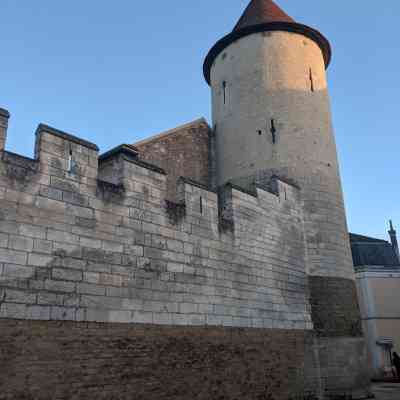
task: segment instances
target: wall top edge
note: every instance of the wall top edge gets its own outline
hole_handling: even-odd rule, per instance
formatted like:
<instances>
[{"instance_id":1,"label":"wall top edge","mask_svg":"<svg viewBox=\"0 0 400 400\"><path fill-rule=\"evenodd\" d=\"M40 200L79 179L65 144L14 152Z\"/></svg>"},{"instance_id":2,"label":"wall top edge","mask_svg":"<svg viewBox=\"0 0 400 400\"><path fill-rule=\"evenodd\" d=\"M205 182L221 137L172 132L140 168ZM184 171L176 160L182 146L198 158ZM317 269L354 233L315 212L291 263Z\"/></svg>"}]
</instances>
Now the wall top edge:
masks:
<instances>
[{"instance_id":1,"label":"wall top edge","mask_svg":"<svg viewBox=\"0 0 400 400\"><path fill-rule=\"evenodd\" d=\"M97 152L99 151L99 149L97 145L93 143L75 136L57 129L49 126L45 124L41 123L38 127L35 134L37 136L42 134L43 133L48 133L55 136L59 137L62 139L67 140L88 148Z\"/></svg>"},{"instance_id":2,"label":"wall top edge","mask_svg":"<svg viewBox=\"0 0 400 400\"><path fill-rule=\"evenodd\" d=\"M8 119L10 116L10 115L9 111L3 108L0 108L0 116Z\"/></svg>"}]
</instances>

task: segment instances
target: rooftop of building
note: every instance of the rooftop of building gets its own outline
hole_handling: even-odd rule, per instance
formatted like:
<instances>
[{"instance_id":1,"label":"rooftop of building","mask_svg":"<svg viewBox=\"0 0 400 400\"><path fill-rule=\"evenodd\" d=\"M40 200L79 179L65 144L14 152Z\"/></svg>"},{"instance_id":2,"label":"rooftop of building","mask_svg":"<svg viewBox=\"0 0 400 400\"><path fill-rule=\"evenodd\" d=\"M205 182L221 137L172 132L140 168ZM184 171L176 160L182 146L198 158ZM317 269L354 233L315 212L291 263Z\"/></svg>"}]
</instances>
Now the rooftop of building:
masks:
<instances>
[{"instance_id":1,"label":"rooftop of building","mask_svg":"<svg viewBox=\"0 0 400 400\"><path fill-rule=\"evenodd\" d=\"M160 140L165 139L174 135L179 135L184 134L187 129L194 128L200 125L205 125L210 130L208 123L204 117L202 117L193 121L180 125L176 127L160 133L151 136L138 141L133 144L134 147L140 147L148 144L152 142Z\"/></svg>"},{"instance_id":2,"label":"rooftop of building","mask_svg":"<svg viewBox=\"0 0 400 400\"><path fill-rule=\"evenodd\" d=\"M354 265L356 270L361 268L370 267L374 268L378 267L382 269L386 268L391 269L396 268L400 268L400 263L395 251L391 243L381 239L350 233L350 241Z\"/></svg>"}]
</instances>

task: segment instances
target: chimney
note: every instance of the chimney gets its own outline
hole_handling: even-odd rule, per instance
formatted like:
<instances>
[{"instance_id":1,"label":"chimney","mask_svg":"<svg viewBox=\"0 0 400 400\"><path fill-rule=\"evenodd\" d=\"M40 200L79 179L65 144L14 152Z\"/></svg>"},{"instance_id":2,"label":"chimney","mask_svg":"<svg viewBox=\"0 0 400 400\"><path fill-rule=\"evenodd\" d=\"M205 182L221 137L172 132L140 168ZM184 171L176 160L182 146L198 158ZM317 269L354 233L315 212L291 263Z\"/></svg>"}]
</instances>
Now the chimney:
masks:
<instances>
[{"instance_id":1,"label":"chimney","mask_svg":"<svg viewBox=\"0 0 400 400\"><path fill-rule=\"evenodd\" d=\"M399 247L397 239L397 233L393 226L393 223L390 219L390 229L388 233L389 233L391 241L392 246L395 252L400 264L400 256Z\"/></svg>"},{"instance_id":2,"label":"chimney","mask_svg":"<svg viewBox=\"0 0 400 400\"><path fill-rule=\"evenodd\" d=\"M0 108L0 152L4 151L5 147L7 134L8 122L10 115L8 111L4 109Z\"/></svg>"}]
</instances>

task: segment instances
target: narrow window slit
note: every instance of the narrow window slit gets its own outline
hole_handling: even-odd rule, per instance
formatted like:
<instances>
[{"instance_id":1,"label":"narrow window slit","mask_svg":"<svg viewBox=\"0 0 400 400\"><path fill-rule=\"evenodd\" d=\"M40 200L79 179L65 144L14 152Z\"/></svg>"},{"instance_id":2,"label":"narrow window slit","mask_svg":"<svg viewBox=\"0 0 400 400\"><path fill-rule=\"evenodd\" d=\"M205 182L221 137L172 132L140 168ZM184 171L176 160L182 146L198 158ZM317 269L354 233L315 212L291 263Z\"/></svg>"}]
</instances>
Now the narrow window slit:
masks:
<instances>
[{"instance_id":1,"label":"narrow window slit","mask_svg":"<svg viewBox=\"0 0 400 400\"><path fill-rule=\"evenodd\" d=\"M275 126L275 120L273 119L271 119L271 129L270 129L272 137L272 143L275 144L276 142L276 131L277 133Z\"/></svg>"},{"instance_id":2,"label":"narrow window slit","mask_svg":"<svg viewBox=\"0 0 400 400\"><path fill-rule=\"evenodd\" d=\"M203 200L201 196L200 199L200 214L203 214Z\"/></svg>"},{"instance_id":3,"label":"narrow window slit","mask_svg":"<svg viewBox=\"0 0 400 400\"><path fill-rule=\"evenodd\" d=\"M311 67L309 71L309 76L311 87L311 91L314 92L315 90L314 86L314 82L313 75Z\"/></svg>"},{"instance_id":4,"label":"narrow window slit","mask_svg":"<svg viewBox=\"0 0 400 400\"><path fill-rule=\"evenodd\" d=\"M222 83L223 89L223 99L224 105L226 104L227 96L227 92L226 94L227 85L226 81L223 81L223 85Z\"/></svg>"},{"instance_id":5,"label":"narrow window slit","mask_svg":"<svg viewBox=\"0 0 400 400\"><path fill-rule=\"evenodd\" d=\"M72 163L73 165L72 158L72 149L70 149L69 152L68 160L68 164L67 168L68 172L71 172L72 170Z\"/></svg>"},{"instance_id":6,"label":"narrow window slit","mask_svg":"<svg viewBox=\"0 0 400 400\"><path fill-rule=\"evenodd\" d=\"M261 136L262 135L262 131L260 130L258 130L258 135Z\"/></svg>"}]
</instances>

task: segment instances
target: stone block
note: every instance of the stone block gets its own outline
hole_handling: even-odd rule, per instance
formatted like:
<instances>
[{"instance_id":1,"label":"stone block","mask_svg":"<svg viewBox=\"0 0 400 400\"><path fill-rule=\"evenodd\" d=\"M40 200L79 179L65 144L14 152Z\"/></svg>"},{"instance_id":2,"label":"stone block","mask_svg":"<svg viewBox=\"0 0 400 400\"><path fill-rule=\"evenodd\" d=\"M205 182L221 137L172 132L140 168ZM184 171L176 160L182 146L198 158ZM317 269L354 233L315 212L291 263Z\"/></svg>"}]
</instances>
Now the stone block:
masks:
<instances>
[{"instance_id":1,"label":"stone block","mask_svg":"<svg viewBox=\"0 0 400 400\"><path fill-rule=\"evenodd\" d=\"M101 240L84 237L80 237L80 242L81 246L88 247L88 248L101 249L102 247L102 242Z\"/></svg>"},{"instance_id":2,"label":"stone block","mask_svg":"<svg viewBox=\"0 0 400 400\"><path fill-rule=\"evenodd\" d=\"M26 309L26 318L32 320L38 320L43 321L50 320L50 307L46 306L32 305L33 306L28 306Z\"/></svg>"},{"instance_id":3,"label":"stone block","mask_svg":"<svg viewBox=\"0 0 400 400\"><path fill-rule=\"evenodd\" d=\"M94 284L82 283L78 283L77 286L77 293L81 294L85 294L99 296L105 296L106 294L106 289L105 287Z\"/></svg>"},{"instance_id":4,"label":"stone block","mask_svg":"<svg viewBox=\"0 0 400 400\"><path fill-rule=\"evenodd\" d=\"M74 281L78 281L76 282L82 281L83 277L82 271L81 271L70 269L53 268L52 271L52 278L53 280Z\"/></svg>"},{"instance_id":5,"label":"stone block","mask_svg":"<svg viewBox=\"0 0 400 400\"><path fill-rule=\"evenodd\" d=\"M24 251L27 252L32 252L33 248L33 239L31 238L24 237L20 236L10 235L9 242L9 246L11 249Z\"/></svg>"},{"instance_id":6,"label":"stone block","mask_svg":"<svg viewBox=\"0 0 400 400\"><path fill-rule=\"evenodd\" d=\"M3 303L1 304L0 305L0 318L19 319L24 319L27 317L26 313L27 305L23 304Z\"/></svg>"},{"instance_id":7,"label":"stone block","mask_svg":"<svg viewBox=\"0 0 400 400\"><path fill-rule=\"evenodd\" d=\"M197 304L189 303L183 303L179 304L179 312L183 314L194 314L198 313L199 309L199 308Z\"/></svg>"},{"instance_id":8,"label":"stone block","mask_svg":"<svg viewBox=\"0 0 400 400\"><path fill-rule=\"evenodd\" d=\"M133 313L133 317L132 322L137 323L149 324L153 323L153 314L152 312L134 311Z\"/></svg>"},{"instance_id":9,"label":"stone block","mask_svg":"<svg viewBox=\"0 0 400 400\"><path fill-rule=\"evenodd\" d=\"M67 320L71 321L75 320L75 310L74 308L70 308L62 307L52 306L50 312L50 319L52 320L63 321L67 321Z\"/></svg>"},{"instance_id":10,"label":"stone block","mask_svg":"<svg viewBox=\"0 0 400 400\"><path fill-rule=\"evenodd\" d=\"M45 289L54 292L63 292L70 293L75 292L76 287L75 283L71 282L61 281L48 280L46 281L45 282Z\"/></svg>"},{"instance_id":11,"label":"stone block","mask_svg":"<svg viewBox=\"0 0 400 400\"><path fill-rule=\"evenodd\" d=\"M3 268L3 271L2 276L7 279L27 279L33 277L35 273L35 268L27 266L23 266L12 264L5 264Z\"/></svg>"},{"instance_id":12,"label":"stone block","mask_svg":"<svg viewBox=\"0 0 400 400\"><path fill-rule=\"evenodd\" d=\"M26 265L28 253L19 251L1 248L0 249L0 263L14 264L21 265Z\"/></svg>"},{"instance_id":13,"label":"stone block","mask_svg":"<svg viewBox=\"0 0 400 400\"><path fill-rule=\"evenodd\" d=\"M6 234L0 233L0 247L5 248L9 247L8 246L8 244L9 236Z\"/></svg>"},{"instance_id":14,"label":"stone block","mask_svg":"<svg viewBox=\"0 0 400 400\"><path fill-rule=\"evenodd\" d=\"M0 208L0 222L1 220L0 227L0 232L7 234L18 234L19 232L19 224L13 221L9 221L5 220L5 216ZM4 219L3 216L3 214L4 215Z\"/></svg>"},{"instance_id":15,"label":"stone block","mask_svg":"<svg viewBox=\"0 0 400 400\"><path fill-rule=\"evenodd\" d=\"M40 305L59 305L59 306L63 305L63 296L59 294L46 292L42 292L38 294L37 299L37 303Z\"/></svg>"},{"instance_id":16,"label":"stone block","mask_svg":"<svg viewBox=\"0 0 400 400\"><path fill-rule=\"evenodd\" d=\"M53 249L53 243L50 241L45 240L41 239L34 239L33 248L35 253L38 253L51 254Z\"/></svg>"},{"instance_id":17,"label":"stone block","mask_svg":"<svg viewBox=\"0 0 400 400\"><path fill-rule=\"evenodd\" d=\"M2 298L6 301L10 303L32 304L36 303L36 293L25 291L6 289L5 294L6 295Z\"/></svg>"},{"instance_id":18,"label":"stone block","mask_svg":"<svg viewBox=\"0 0 400 400\"><path fill-rule=\"evenodd\" d=\"M51 266L53 261L54 261L54 257L52 256L40 254L32 253L30 253L28 259L28 264L32 266L44 267Z\"/></svg>"},{"instance_id":19,"label":"stone block","mask_svg":"<svg viewBox=\"0 0 400 400\"><path fill-rule=\"evenodd\" d=\"M79 242L79 236L73 234L68 232L59 231L51 229L48 229L47 234L47 240L49 241L53 241L63 243L74 244L78 244Z\"/></svg>"}]
</instances>

